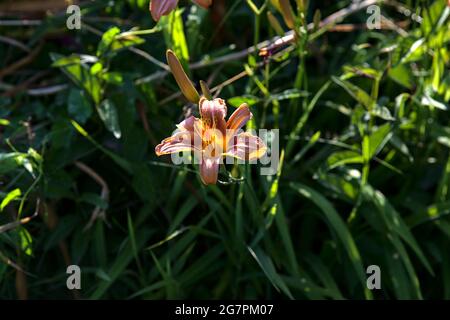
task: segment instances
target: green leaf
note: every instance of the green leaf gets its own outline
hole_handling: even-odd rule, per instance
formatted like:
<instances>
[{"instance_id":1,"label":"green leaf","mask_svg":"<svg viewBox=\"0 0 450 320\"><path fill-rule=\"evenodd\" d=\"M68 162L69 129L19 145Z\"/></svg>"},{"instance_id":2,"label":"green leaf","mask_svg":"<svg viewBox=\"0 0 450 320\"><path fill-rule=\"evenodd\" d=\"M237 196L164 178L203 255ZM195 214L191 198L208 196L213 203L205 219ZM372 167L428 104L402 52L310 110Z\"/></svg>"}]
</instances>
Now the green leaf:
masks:
<instances>
[{"instance_id":1,"label":"green leaf","mask_svg":"<svg viewBox=\"0 0 450 320\"><path fill-rule=\"evenodd\" d=\"M100 57L104 55L109 51L112 46L112 45L115 40L116 36L120 33L120 29L117 27L113 27L109 29L102 35L102 37L101 41L99 44L97 50L97 56Z\"/></svg>"},{"instance_id":2,"label":"green leaf","mask_svg":"<svg viewBox=\"0 0 450 320\"><path fill-rule=\"evenodd\" d=\"M375 105L375 101L363 90L359 87L353 84L348 81L342 80L338 78L333 76L332 78L334 82L343 88L358 102L364 106L367 110L371 110Z\"/></svg>"},{"instance_id":3,"label":"green leaf","mask_svg":"<svg viewBox=\"0 0 450 320\"><path fill-rule=\"evenodd\" d=\"M300 183L291 183L290 186L304 197L310 200L321 209L322 212L326 221L334 232L343 245L354 268L364 290L367 298L371 298L371 294L366 287L366 276L359 251L353 238L344 221L326 198L316 191Z\"/></svg>"},{"instance_id":4,"label":"green leaf","mask_svg":"<svg viewBox=\"0 0 450 320\"><path fill-rule=\"evenodd\" d=\"M217 275L218 271L223 264L221 262L220 256L224 253L224 249L222 245L214 245L207 251L204 254L199 256L194 263L190 264L188 268L180 276L180 282L185 286L191 286L202 281L206 276L211 275Z\"/></svg>"},{"instance_id":5,"label":"green leaf","mask_svg":"<svg viewBox=\"0 0 450 320\"><path fill-rule=\"evenodd\" d=\"M388 235L388 239L391 241L395 248L397 252L396 254L400 257L405 267L415 292L417 300L418 299L422 299L422 294L421 292L419 280L409 257L405 248L403 244L399 239L398 237L394 236Z\"/></svg>"},{"instance_id":6,"label":"green leaf","mask_svg":"<svg viewBox=\"0 0 450 320\"><path fill-rule=\"evenodd\" d=\"M19 198L22 194L20 189L17 188L11 191L5 196L0 205L0 211L3 211L4 209L10 202L15 200Z\"/></svg>"},{"instance_id":7,"label":"green leaf","mask_svg":"<svg viewBox=\"0 0 450 320\"><path fill-rule=\"evenodd\" d=\"M435 108L446 111L448 110L448 107L443 103L434 99L427 93L425 93L421 100L421 104L425 106L429 106L430 107Z\"/></svg>"},{"instance_id":8,"label":"green leaf","mask_svg":"<svg viewBox=\"0 0 450 320\"><path fill-rule=\"evenodd\" d=\"M70 121L73 126L77 131L79 133L86 138L99 149L104 153L110 157L117 164L123 169L129 173L132 173L132 167L130 163L118 155L105 148L92 138L84 128L74 120L70 120Z\"/></svg>"},{"instance_id":9,"label":"green leaf","mask_svg":"<svg viewBox=\"0 0 450 320\"><path fill-rule=\"evenodd\" d=\"M422 56L426 54L426 48L424 44L426 39L422 38L413 43L409 50L406 54L401 60L399 63L404 64L419 60L423 57Z\"/></svg>"},{"instance_id":10,"label":"green leaf","mask_svg":"<svg viewBox=\"0 0 450 320\"><path fill-rule=\"evenodd\" d=\"M249 104L247 105L252 106L256 104L262 100L257 97L252 95L242 95L244 96L239 96L231 98L227 100L227 103L237 108L238 107L244 103Z\"/></svg>"},{"instance_id":11,"label":"green leaf","mask_svg":"<svg viewBox=\"0 0 450 320\"><path fill-rule=\"evenodd\" d=\"M329 189L330 189L338 196L342 199L351 203L355 202L359 193L359 180L357 183L355 177L350 175L350 173L347 173L343 176L337 174L333 174L327 171L319 174L319 178L321 183ZM354 176L356 171L352 170ZM358 179L360 174L358 171L359 174Z\"/></svg>"},{"instance_id":12,"label":"green leaf","mask_svg":"<svg viewBox=\"0 0 450 320\"><path fill-rule=\"evenodd\" d=\"M448 10L449 10L446 5L446 1L434 1L432 5L427 7L426 9L426 13L424 14L424 18L421 26L423 31L425 35L428 35L433 29L437 27L438 23L441 21L441 17L446 15L446 13L448 17Z\"/></svg>"},{"instance_id":13,"label":"green leaf","mask_svg":"<svg viewBox=\"0 0 450 320\"><path fill-rule=\"evenodd\" d=\"M119 27L112 27L103 34L102 39L98 46L97 52L97 56L100 57L115 53L120 50L141 44L145 42L145 40L135 35L134 31L121 33ZM154 31L157 32L156 28Z\"/></svg>"},{"instance_id":14,"label":"green leaf","mask_svg":"<svg viewBox=\"0 0 450 320\"><path fill-rule=\"evenodd\" d=\"M101 102L102 90L101 85L99 81L96 76L92 75L89 69L85 64L81 58L81 56L75 56L65 57L58 54L50 54L53 61L53 66L61 68L68 77L87 92L97 106Z\"/></svg>"},{"instance_id":15,"label":"green leaf","mask_svg":"<svg viewBox=\"0 0 450 320\"><path fill-rule=\"evenodd\" d=\"M90 299L99 299L103 297L106 293L109 288L125 270L134 257L133 252L133 245L129 239L127 239L126 244L123 248L117 255L116 259L109 269L106 273L108 275L107 279L102 280L95 288L95 291L91 294ZM144 232L140 232L136 234L135 241L135 245L137 250L141 250L145 243L152 234L151 230L147 230Z\"/></svg>"},{"instance_id":16,"label":"green leaf","mask_svg":"<svg viewBox=\"0 0 450 320\"><path fill-rule=\"evenodd\" d=\"M79 197L79 201L88 203L105 210L108 208L108 202L100 196L98 194L92 193L86 192L88 193L84 193Z\"/></svg>"},{"instance_id":17,"label":"green leaf","mask_svg":"<svg viewBox=\"0 0 450 320\"><path fill-rule=\"evenodd\" d=\"M132 249L134 257L136 260L139 266L141 265L139 263L138 250L136 242L135 228L129 210L127 213L127 219L128 231L130 239Z\"/></svg>"},{"instance_id":18,"label":"green leaf","mask_svg":"<svg viewBox=\"0 0 450 320\"><path fill-rule=\"evenodd\" d=\"M415 160L414 159L408 147L399 137L394 134L389 141L389 143L393 145L396 148L403 154L406 156L411 163Z\"/></svg>"},{"instance_id":19,"label":"green leaf","mask_svg":"<svg viewBox=\"0 0 450 320\"><path fill-rule=\"evenodd\" d=\"M24 227L20 227L18 230L18 234L20 239L20 244L22 252L24 252L26 255L31 256L33 252L32 247L32 242L33 242L32 238L30 234Z\"/></svg>"},{"instance_id":20,"label":"green leaf","mask_svg":"<svg viewBox=\"0 0 450 320\"><path fill-rule=\"evenodd\" d=\"M294 299L289 289L283 280L279 275L276 270L271 259L258 247L253 250L252 248L248 247L250 253L257 262L269 280L275 288L279 291L281 290L283 293L287 295L290 299Z\"/></svg>"},{"instance_id":21,"label":"green leaf","mask_svg":"<svg viewBox=\"0 0 450 320\"><path fill-rule=\"evenodd\" d=\"M344 298L330 272L328 267L322 262L320 258L309 254L305 258L308 263L317 276L323 284L328 292L329 296L335 299L343 300Z\"/></svg>"},{"instance_id":22,"label":"green leaf","mask_svg":"<svg viewBox=\"0 0 450 320\"><path fill-rule=\"evenodd\" d=\"M174 232L181 224L183 221L187 216L195 207L199 201L195 198L189 198L184 204L177 209L177 213L172 222L168 232L169 234Z\"/></svg>"},{"instance_id":23,"label":"green leaf","mask_svg":"<svg viewBox=\"0 0 450 320\"><path fill-rule=\"evenodd\" d=\"M383 148L393 135L392 129L390 124L386 123L378 128L378 129L371 134L369 140L369 157L370 159L377 155Z\"/></svg>"},{"instance_id":24,"label":"green leaf","mask_svg":"<svg viewBox=\"0 0 450 320\"><path fill-rule=\"evenodd\" d=\"M327 166L329 170L331 170L337 167L348 164L359 164L363 163L363 158L359 152L353 151L340 151L332 154L327 160Z\"/></svg>"},{"instance_id":25,"label":"green leaf","mask_svg":"<svg viewBox=\"0 0 450 320\"><path fill-rule=\"evenodd\" d=\"M23 165L23 164L26 159L26 154L15 152L11 153L0 153L0 174L4 174L12 171Z\"/></svg>"},{"instance_id":26,"label":"green leaf","mask_svg":"<svg viewBox=\"0 0 450 320\"><path fill-rule=\"evenodd\" d=\"M369 78L374 79L380 78L381 74L381 72L375 69L367 67L361 66L344 66L343 69L344 70L344 74L340 77L342 81L343 80L347 80L353 78L353 77L362 76Z\"/></svg>"},{"instance_id":27,"label":"green leaf","mask_svg":"<svg viewBox=\"0 0 450 320\"><path fill-rule=\"evenodd\" d=\"M201 33L202 29L201 28L203 24L208 16L208 10L203 10L198 6L191 6L189 13L187 17L186 26L186 31L187 43L189 46L189 52L193 55L199 52L200 46L206 39Z\"/></svg>"},{"instance_id":28,"label":"green leaf","mask_svg":"<svg viewBox=\"0 0 450 320\"><path fill-rule=\"evenodd\" d=\"M104 100L97 109L100 117L104 123L107 129L114 134L114 135L118 140L121 136L121 130L119 125L118 112L114 103L110 100Z\"/></svg>"},{"instance_id":29,"label":"green leaf","mask_svg":"<svg viewBox=\"0 0 450 320\"><path fill-rule=\"evenodd\" d=\"M70 215L66 215L58 219L58 222L55 229L53 229L49 235L45 240L43 247L44 251L47 251L57 246L62 241L72 233L76 226L80 225L81 221L80 216L75 215L71 213Z\"/></svg>"},{"instance_id":30,"label":"green leaf","mask_svg":"<svg viewBox=\"0 0 450 320\"><path fill-rule=\"evenodd\" d=\"M393 80L404 87L409 89L411 90L415 87L415 83L412 72L410 68L408 68L406 64L399 64L398 66L391 68L388 72L388 76Z\"/></svg>"},{"instance_id":31,"label":"green leaf","mask_svg":"<svg viewBox=\"0 0 450 320\"><path fill-rule=\"evenodd\" d=\"M394 121L396 120L392 115L388 108L387 108L383 106L375 105L373 109L370 111L371 115L372 115L378 118L388 121Z\"/></svg>"},{"instance_id":32,"label":"green leaf","mask_svg":"<svg viewBox=\"0 0 450 320\"><path fill-rule=\"evenodd\" d=\"M69 115L73 117L76 121L84 124L88 120L92 113L92 107L90 103L81 90L71 89L69 94L68 101L68 111Z\"/></svg>"},{"instance_id":33,"label":"green leaf","mask_svg":"<svg viewBox=\"0 0 450 320\"><path fill-rule=\"evenodd\" d=\"M108 72L106 73L102 73L100 77L108 83L119 86L124 84L124 79L123 75L119 72Z\"/></svg>"},{"instance_id":34,"label":"green leaf","mask_svg":"<svg viewBox=\"0 0 450 320\"><path fill-rule=\"evenodd\" d=\"M434 273L428 261L425 257L417 242L406 224L402 218L381 192L374 190L370 185L365 185L362 190L365 199L375 204L376 208L377 208L381 218L390 232L394 233L403 239L413 250L422 263L427 269L429 273L433 275Z\"/></svg>"},{"instance_id":35,"label":"green leaf","mask_svg":"<svg viewBox=\"0 0 450 320\"><path fill-rule=\"evenodd\" d=\"M286 156L288 157L291 153L296 141L295 140L300 133L309 118L310 115L320 98L330 86L331 82L327 81L317 92L308 104L306 109L297 123L295 127L290 134L290 139L286 147Z\"/></svg>"},{"instance_id":36,"label":"green leaf","mask_svg":"<svg viewBox=\"0 0 450 320\"><path fill-rule=\"evenodd\" d=\"M275 100L280 101L285 100L296 99L302 97L306 97L310 94L308 92L299 90L297 89L289 89L277 94L271 94L268 100L271 101Z\"/></svg>"},{"instance_id":37,"label":"green leaf","mask_svg":"<svg viewBox=\"0 0 450 320\"><path fill-rule=\"evenodd\" d=\"M397 299L412 299L413 295L413 290L410 282L408 278L408 274L402 261L399 257L399 254L394 250L390 248L387 243L383 244L387 247L385 251L386 259L387 264L388 276L392 284Z\"/></svg>"},{"instance_id":38,"label":"green leaf","mask_svg":"<svg viewBox=\"0 0 450 320\"><path fill-rule=\"evenodd\" d=\"M184 31L184 27L183 23L182 14L183 10L178 9L173 11L167 16L163 16L160 21L164 28L164 35L166 42L166 47L170 48L176 55L182 64L185 70L188 71L187 64L189 60L189 53Z\"/></svg>"}]
</instances>

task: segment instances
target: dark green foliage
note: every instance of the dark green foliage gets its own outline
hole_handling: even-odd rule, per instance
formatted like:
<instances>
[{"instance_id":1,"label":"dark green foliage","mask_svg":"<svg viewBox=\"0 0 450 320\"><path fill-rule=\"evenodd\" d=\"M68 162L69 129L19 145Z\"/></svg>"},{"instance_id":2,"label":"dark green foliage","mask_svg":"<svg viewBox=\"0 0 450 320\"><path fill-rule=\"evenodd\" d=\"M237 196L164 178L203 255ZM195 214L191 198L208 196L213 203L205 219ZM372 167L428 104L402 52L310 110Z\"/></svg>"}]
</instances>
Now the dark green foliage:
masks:
<instances>
[{"instance_id":1,"label":"dark green foliage","mask_svg":"<svg viewBox=\"0 0 450 320\"><path fill-rule=\"evenodd\" d=\"M67 263L80 265L82 272L81 298L100 299L214 299L218 298L351 299L450 299L450 157L449 103L450 99L450 10L444 1L400 1L401 8L381 4L382 15L393 21L408 21L398 29L368 30L364 28L346 32L324 29L310 30L266 59L256 53L214 62L277 35L266 19L268 9L285 25L271 1L217 1L209 12L180 0L180 9L155 25L148 12L148 1L110 1L88 1L83 4L82 30L67 30L62 15L48 16L39 27L0 27L0 33L11 38L17 37L31 48L44 45L32 63L0 79L0 202L0 298L14 299L25 293L31 299L79 297L66 289ZM221 184L206 187L201 183L196 165L172 165L169 157L155 157L154 148L190 111L198 115L197 107L184 101L172 76L166 72L165 49L170 48L176 53L199 90L199 80L211 80L210 87L228 102L228 114L243 102L248 103L254 116L248 128L280 129L280 162L277 176L260 176L259 165L228 165L220 175ZM311 23L318 8L323 18L351 4L347 1L312 1L304 17ZM27 52L0 41L0 69L5 68ZM366 267L379 264L382 274L382 290L371 291L366 288ZM363 9L350 15L343 23L365 26L368 14ZM423 18L421 25L404 14L405 6ZM51 94L35 89L65 85ZM222 83L244 71L245 75L221 88ZM29 78L44 71L43 76L22 87ZM25 290L17 285L16 278L26 279ZM28 223L10 224L33 215Z\"/></svg>"}]
</instances>

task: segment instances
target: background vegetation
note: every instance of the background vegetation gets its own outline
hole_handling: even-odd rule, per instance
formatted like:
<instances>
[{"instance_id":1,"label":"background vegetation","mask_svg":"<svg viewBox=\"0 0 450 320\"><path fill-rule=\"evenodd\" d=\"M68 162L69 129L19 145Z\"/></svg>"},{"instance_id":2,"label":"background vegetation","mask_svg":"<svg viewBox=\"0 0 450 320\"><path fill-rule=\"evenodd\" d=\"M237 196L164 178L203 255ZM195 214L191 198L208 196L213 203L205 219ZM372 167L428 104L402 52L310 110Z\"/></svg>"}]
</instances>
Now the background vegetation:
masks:
<instances>
[{"instance_id":1,"label":"background vegetation","mask_svg":"<svg viewBox=\"0 0 450 320\"><path fill-rule=\"evenodd\" d=\"M249 47L278 35L266 18L270 10L286 32L288 28L271 0L233 1L216 0L208 12L187 1L180 1L179 9L156 24L150 17L147 0L81 1L82 30L67 30L65 8L60 2L16 0L13 10L9 1L0 3L0 210L0 298L171 299L175 298L416 299L450 298L450 224L449 215L450 134L448 104L450 97L449 7L446 0L378 1L383 17L380 30L368 30L366 7L318 24L330 15L351 8L352 0L310 1L303 17L293 0L300 36L263 57ZM204 78L229 105L229 113L242 102L250 104L254 117L248 128L279 129L281 158L278 176L261 176L256 165L226 166L233 178L244 178L240 184L222 172L219 185L204 187L194 166L173 166L167 158L156 158L153 147L172 132L175 124L198 108L185 102L165 64L165 52L168 47L176 51L195 83ZM66 288L66 266L74 263L82 267L82 289L73 293ZM379 264L382 274L382 290L366 290L366 267Z\"/></svg>"}]
</instances>

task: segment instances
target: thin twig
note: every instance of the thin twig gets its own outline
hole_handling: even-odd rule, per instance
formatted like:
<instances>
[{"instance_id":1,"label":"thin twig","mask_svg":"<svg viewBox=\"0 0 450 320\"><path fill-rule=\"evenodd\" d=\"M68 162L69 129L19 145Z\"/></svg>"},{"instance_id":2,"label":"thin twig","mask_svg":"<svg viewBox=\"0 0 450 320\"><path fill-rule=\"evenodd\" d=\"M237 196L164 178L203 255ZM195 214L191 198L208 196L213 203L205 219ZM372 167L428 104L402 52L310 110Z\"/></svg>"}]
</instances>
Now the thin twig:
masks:
<instances>
[{"instance_id":1,"label":"thin twig","mask_svg":"<svg viewBox=\"0 0 450 320\"><path fill-rule=\"evenodd\" d=\"M143 124L144 130L145 130L147 134L149 139L153 146L156 146L158 143L153 134L150 128L150 126L147 117L146 118L145 108L144 104L140 101L138 101L136 105L136 107L139 117L141 120Z\"/></svg>"},{"instance_id":2,"label":"thin twig","mask_svg":"<svg viewBox=\"0 0 450 320\"><path fill-rule=\"evenodd\" d=\"M242 59L262 49L270 51L272 46L276 47L292 43L295 39L294 35L294 31L290 30L282 37L278 36L272 39L261 42L255 46L250 47L241 51L225 55L221 57L211 60L203 60L190 64L190 69L193 70L212 66L228 62ZM333 25L338 23L350 15L355 13L377 3L385 3L385 0L366 0L361 2L351 4L351 5L332 14L323 20L320 25L322 27L331 27ZM157 72L145 77L137 79L135 82L137 85L165 78L169 72L165 71L159 71ZM314 23L310 23L307 28L311 31L314 27Z\"/></svg>"},{"instance_id":3,"label":"thin twig","mask_svg":"<svg viewBox=\"0 0 450 320\"><path fill-rule=\"evenodd\" d=\"M19 219L19 220L8 223L1 226L0 227L0 234L13 229L23 224L25 224L27 223L37 216L39 212L40 200L39 198L36 203L36 207L35 212L31 216Z\"/></svg>"},{"instance_id":4,"label":"thin twig","mask_svg":"<svg viewBox=\"0 0 450 320\"><path fill-rule=\"evenodd\" d=\"M12 73L28 64L30 64L37 56L40 52L43 46L44 42L41 41L29 54L25 57L20 60L19 60L2 70L0 70L0 79L1 79L5 76Z\"/></svg>"},{"instance_id":5,"label":"thin twig","mask_svg":"<svg viewBox=\"0 0 450 320\"><path fill-rule=\"evenodd\" d=\"M164 70L169 71L170 71L170 69L168 65L158 60L146 52L140 49L131 47L127 49L128 50L144 58L158 66Z\"/></svg>"},{"instance_id":6,"label":"thin twig","mask_svg":"<svg viewBox=\"0 0 450 320\"><path fill-rule=\"evenodd\" d=\"M33 96L39 96L55 94L61 91L63 91L69 88L69 84L60 84L51 86L47 87L37 88L30 89L26 91L28 95Z\"/></svg>"},{"instance_id":7,"label":"thin twig","mask_svg":"<svg viewBox=\"0 0 450 320\"><path fill-rule=\"evenodd\" d=\"M23 19L25 20L0 20L0 26L11 27L17 27L22 26L26 27L31 26L39 26L42 24L42 20L29 20Z\"/></svg>"},{"instance_id":8,"label":"thin twig","mask_svg":"<svg viewBox=\"0 0 450 320\"><path fill-rule=\"evenodd\" d=\"M22 50L26 52L30 52L31 51L30 48L21 42L15 39L10 38L5 36L0 35L0 42L3 42L11 45L21 49Z\"/></svg>"},{"instance_id":9,"label":"thin twig","mask_svg":"<svg viewBox=\"0 0 450 320\"><path fill-rule=\"evenodd\" d=\"M100 185L102 189L100 197L106 202L110 201L109 200L109 188L104 179L99 175L91 168L83 163L76 160L75 164L80 170L87 174ZM105 210L98 206L96 206L91 215L90 221L88 223L85 227L84 230L90 229L95 221L100 218L106 222Z\"/></svg>"},{"instance_id":10,"label":"thin twig","mask_svg":"<svg viewBox=\"0 0 450 320\"><path fill-rule=\"evenodd\" d=\"M2 94L1 96L7 97L11 97L16 95L18 93L24 91L37 80L47 75L50 72L47 70L36 73L32 76L21 83L13 87Z\"/></svg>"},{"instance_id":11,"label":"thin twig","mask_svg":"<svg viewBox=\"0 0 450 320\"><path fill-rule=\"evenodd\" d=\"M142 57L161 68L167 72L171 70L170 69L167 65L160 61L155 58L148 53L140 49L132 47L128 47L127 50L136 54ZM85 23L82 23L82 27L83 27L90 32L96 35L101 37L103 34L103 32Z\"/></svg>"},{"instance_id":12,"label":"thin twig","mask_svg":"<svg viewBox=\"0 0 450 320\"><path fill-rule=\"evenodd\" d=\"M10 266L17 270L19 270L30 276L32 276L31 274L26 272L23 268L9 258L0 251L0 260L4 262L5 264Z\"/></svg>"},{"instance_id":13,"label":"thin twig","mask_svg":"<svg viewBox=\"0 0 450 320\"><path fill-rule=\"evenodd\" d=\"M393 30L399 34L400 36L404 38L408 36L408 32L407 32L398 24L394 23L394 22L383 15L381 15L381 19L382 23L381 27L385 26L385 27Z\"/></svg>"},{"instance_id":14,"label":"thin twig","mask_svg":"<svg viewBox=\"0 0 450 320\"><path fill-rule=\"evenodd\" d=\"M61 91L63 91L69 88L69 84L59 84L51 86L45 87L31 88L25 91L27 95L34 96L39 96L55 94ZM8 91L14 88L14 86L3 82L0 82L0 89Z\"/></svg>"}]
</instances>

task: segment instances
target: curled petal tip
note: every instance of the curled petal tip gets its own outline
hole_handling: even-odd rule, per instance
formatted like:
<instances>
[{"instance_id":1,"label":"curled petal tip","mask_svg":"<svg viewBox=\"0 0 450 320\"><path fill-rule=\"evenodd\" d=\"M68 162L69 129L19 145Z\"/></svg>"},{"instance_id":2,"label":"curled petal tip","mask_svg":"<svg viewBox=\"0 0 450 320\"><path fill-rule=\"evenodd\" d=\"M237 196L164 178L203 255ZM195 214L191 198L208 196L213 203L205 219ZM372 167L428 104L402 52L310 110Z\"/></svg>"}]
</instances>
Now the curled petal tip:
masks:
<instances>
[{"instance_id":1,"label":"curled petal tip","mask_svg":"<svg viewBox=\"0 0 450 320\"><path fill-rule=\"evenodd\" d=\"M199 106L200 112L202 116L203 117L207 118L217 116L223 118L225 118L227 113L227 107L225 101L222 99L218 98L211 100L209 100L204 97L200 99Z\"/></svg>"},{"instance_id":2,"label":"curled petal tip","mask_svg":"<svg viewBox=\"0 0 450 320\"><path fill-rule=\"evenodd\" d=\"M194 151L195 147L192 140L192 132L185 129L175 131L173 135L163 140L160 144L155 147L155 152L157 156L165 155L170 154L181 152L190 151Z\"/></svg>"},{"instance_id":3,"label":"curled petal tip","mask_svg":"<svg viewBox=\"0 0 450 320\"><path fill-rule=\"evenodd\" d=\"M247 161L255 160L260 158L264 156L267 151L267 147L262 139L247 132L243 132L235 136L233 140L228 147L227 154L236 158Z\"/></svg>"},{"instance_id":4,"label":"curled petal tip","mask_svg":"<svg viewBox=\"0 0 450 320\"><path fill-rule=\"evenodd\" d=\"M250 111L249 107L246 103L242 103L236 111L232 114L227 122L227 129L234 130L238 130L242 128L252 117L253 116L251 112Z\"/></svg>"},{"instance_id":5,"label":"curled petal tip","mask_svg":"<svg viewBox=\"0 0 450 320\"><path fill-rule=\"evenodd\" d=\"M206 9L210 6L211 6L212 2L212 0L193 0L193 2L202 7Z\"/></svg>"}]
</instances>

